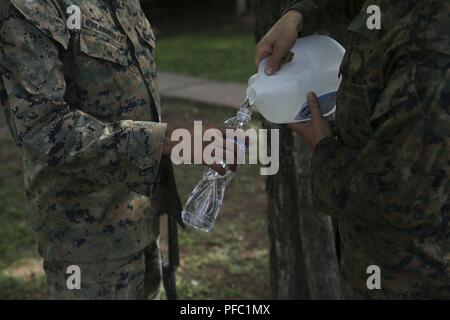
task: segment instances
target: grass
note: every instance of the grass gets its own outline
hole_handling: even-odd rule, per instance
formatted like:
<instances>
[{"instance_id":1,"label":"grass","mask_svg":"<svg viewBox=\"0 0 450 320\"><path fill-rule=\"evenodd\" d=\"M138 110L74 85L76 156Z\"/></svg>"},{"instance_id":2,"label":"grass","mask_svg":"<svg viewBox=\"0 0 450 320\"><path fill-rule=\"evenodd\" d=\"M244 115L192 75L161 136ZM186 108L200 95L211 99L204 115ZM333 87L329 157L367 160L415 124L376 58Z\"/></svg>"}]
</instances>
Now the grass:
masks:
<instances>
[{"instance_id":1,"label":"grass","mask_svg":"<svg viewBox=\"0 0 450 320\"><path fill-rule=\"evenodd\" d=\"M246 83L249 77L256 72L253 60L255 42L252 34L247 33L230 33L232 34L212 35L206 34L184 35L162 38L158 40L157 47L157 61L158 69L162 71L190 75L202 78L230 82L234 81L239 82Z\"/></svg>"},{"instance_id":2,"label":"grass","mask_svg":"<svg viewBox=\"0 0 450 320\"><path fill-rule=\"evenodd\" d=\"M268 243L265 219L266 198L264 190L264 178L259 176L259 166L243 166L228 189L225 198L214 232L210 234L204 234L189 230L184 230L180 233L181 255L182 263L178 276L178 285L181 297L185 299L264 299L269 297ZM193 120L201 120L213 123L221 123L235 112L231 110L179 102L165 102L164 120L176 126L192 125ZM180 193L182 200L186 201L189 194L200 179L203 168L196 166L176 166L175 171ZM258 122L254 121L251 126L259 126Z\"/></svg>"},{"instance_id":3,"label":"grass","mask_svg":"<svg viewBox=\"0 0 450 320\"><path fill-rule=\"evenodd\" d=\"M265 221L265 203L264 180L259 175L258 168L248 166L242 168L229 188L213 234L207 235L187 230L180 233L180 241L182 252L182 264L179 271L177 281L180 296L186 299L264 299L269 297L268 245ZM176 36L159 39L157 47L157 63L159 70L214 80L246 83L255 70L253 62L254 46L254 39L252 35L235 33L220 35L201 34ZM186 103L164 103L166 120L174 126L191 123L193 119L220 123L231 116L232 112L218 109L210 109ZM175 167L180 193L184 201L201 177L202 169L194 166L190 167Z\"/></svg>"},{"instance_id":4,"label":"grass","mask_svg":"<svg viewBox=\"0 0 450 320\"><path fill-rule=\"evenodd\" d=\"M36 253L34 237L30 227L24 204L23 178L21 168L21 160L4 122L3 113L1 111L0 120L0 240L0 299L43 299L46 295L45 281L40 259Z\"/></svg>"},{"instance_id":5,"label":"grass","mask_svg":"<svg viewBox=\"0 0 450 320\"><path fill-rule=\"evenodd\" d=\"M259 174L259 168L255 166L243 166L228 190L214 233L208 235L188 230L180 231L181 260L182 264L177 275L178 290L181 299L264 299L269 297L268 245L265 217L266 200L264 189L264 179ZM3 112L0 113L0 299L46 299L45 280L40 260L36 253L33 234L29 226L24 203L23 181L20 157L11 140L3 119ZM235 112L231 110L172 101L164 101L164 118L173 125L186 126L192 125L193 120L207 120L211 122L221 123ZM202 175L202 168L195 166L177 166L175 170L181 196L184 202ZM162 245L164 251L164 241Z\"/></svg>"}]
</instances>

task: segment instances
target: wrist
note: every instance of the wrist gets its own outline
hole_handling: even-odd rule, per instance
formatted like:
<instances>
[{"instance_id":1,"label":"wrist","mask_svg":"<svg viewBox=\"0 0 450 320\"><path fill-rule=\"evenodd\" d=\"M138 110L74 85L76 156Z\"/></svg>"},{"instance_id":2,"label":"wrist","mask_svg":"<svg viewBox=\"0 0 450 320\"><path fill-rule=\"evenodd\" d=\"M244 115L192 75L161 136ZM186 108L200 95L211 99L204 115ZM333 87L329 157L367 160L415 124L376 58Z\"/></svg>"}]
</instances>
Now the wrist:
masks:
<instances>
[{"instance_id":1,"label":"wrist","mask_svg":"<svg viewBox=\"0 0 450 320\"><path fill-rule=\"evenodd\" d=\"M284 14L284 18L290 22L296 25L298 33L300 33L303 28L303 17L302 13L295 9L290 9Z\"/></svg>"}]
</instances>

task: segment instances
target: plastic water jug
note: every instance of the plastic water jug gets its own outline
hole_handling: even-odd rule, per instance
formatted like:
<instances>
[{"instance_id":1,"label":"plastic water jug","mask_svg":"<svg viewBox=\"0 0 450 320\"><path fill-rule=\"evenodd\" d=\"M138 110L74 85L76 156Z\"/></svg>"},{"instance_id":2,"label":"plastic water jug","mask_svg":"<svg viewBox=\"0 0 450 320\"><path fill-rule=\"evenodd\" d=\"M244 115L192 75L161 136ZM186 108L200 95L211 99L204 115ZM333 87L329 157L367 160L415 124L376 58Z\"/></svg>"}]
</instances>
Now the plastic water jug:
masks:
<instances>
[{"instance_id":1,"label":"plastic water jug","mask_svg":"<svg viewBox=\"0 0 450 320\"><path fill-rule=\"evenodd\" d=\"M299 39L292 50L295 55L292 61L281 68L278 72L271 76L265 75L265 70L268 59L262 60L257 74L250 78L247 93L247 98L252 106L263 115L269 121L277 124L281 124L310 121L311 117L306 99L307 92L314 91L319 99L323 116L330 116L335 112L337 92L341 81L339 77L339 69L346 50L337 42L331 38L326 36L315 35Z\"/></svg>"}]
</instances>

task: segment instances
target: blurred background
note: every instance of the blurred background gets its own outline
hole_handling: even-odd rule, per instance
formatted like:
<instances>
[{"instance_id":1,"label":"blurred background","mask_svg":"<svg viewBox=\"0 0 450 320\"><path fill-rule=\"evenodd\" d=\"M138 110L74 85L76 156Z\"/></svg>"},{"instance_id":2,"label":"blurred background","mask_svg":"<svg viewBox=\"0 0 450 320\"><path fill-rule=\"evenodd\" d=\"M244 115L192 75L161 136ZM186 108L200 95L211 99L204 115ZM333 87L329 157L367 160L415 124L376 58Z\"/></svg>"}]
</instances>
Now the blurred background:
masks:
<instances>
[{"instance_id":1,"label":"blurred background","mask_svg":"<svg viewBox=\"0 0 450 320\"><path fill-rule=\"evenodd\" d=\"M157 49L159 70L187 74L200 77L217 80L246 82L248 78L254 71L253 57L254 45L254 21L249 0L149 0L143 3L143 8L147 13L158 39Z\"/></svg>"},{"instance_id":2,"label":"blurred background","mask_svg":"<svg viewBox=\"0 0 450 320\"><path fill-rule=\"evenodd\" d=\"M214 232L208 235L186 230L180 231L181 266L177 275L177 281L180 299L264 299L270 297L269 280L269 245L266 220L267 199L265 189L265 179L261 177L257 166L243 166L228 190L223 207ZM149 0L143 6L155 31L158 40L156 52L159 72L210 80L223 82L242 88L250 75L255 72L253 60L254 40L254 20L247 0ZM5 123L4 114L0 111L0 299L46 299L46 287L40 259L36 253L35 244L24 207L24 197L21 156L12 141ZM220 105L221 98L219 94L214 105L188 99L163 97L164 121L174 126L190 126L194 120L220 123L234 115L235 109ZM202 169L191 166L176 167L177 182L183 203L201 177ZM258 127L261 123L256 116L252 126ZM164 237L166 227L162 221L162 233ZM163 239L162 248L166 247Z\"/></svg>"}]
</instances>

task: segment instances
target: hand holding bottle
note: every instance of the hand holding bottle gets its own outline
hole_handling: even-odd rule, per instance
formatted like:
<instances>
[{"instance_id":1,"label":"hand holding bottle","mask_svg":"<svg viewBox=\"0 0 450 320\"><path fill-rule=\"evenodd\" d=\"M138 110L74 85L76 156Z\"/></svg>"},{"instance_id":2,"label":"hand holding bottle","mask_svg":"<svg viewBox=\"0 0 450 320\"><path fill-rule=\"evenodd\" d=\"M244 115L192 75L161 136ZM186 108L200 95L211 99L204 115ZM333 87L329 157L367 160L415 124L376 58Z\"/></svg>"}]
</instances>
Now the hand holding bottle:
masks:
<instances>
[{"instance_id":1,"label":"hand holding bottle","mask_svg":"<svg viewBox=\"0 0 450 320\"><path fill-rule=\"evenodd\" d=\"M219 154L214 154L214 160L212 164L211 161L206 162L203 156L203 151L210 142L206 142L202 140L202 148L196 151L201 152L200 156L195 154L195 148L191 148L190 158L192 159L191 163L194 163L194 159L202 157L203 164L210 168L222 176L226 174L227 170L223 165L224 159L235 159L228 167L234 173L237 169L236 160L237 155L228 143L226 143L227 138L226 131L223 127L210 125L202 125L202 138L204 132L209 129L216 129L222 132L222 140L213 142L218 147L217 149ZM163 149L163 154L171 157L173 148L180 142L176 141L172 141L172 134L175 129L169 128L166 131ZM193 128L186 128L192 140L190 145L193 146L195 137L194 130Z\"/></svg>"},{"instance_id":2,"label":"hand holding bottle","mask_svg":"<svg viewBox=\"0 0 450 320\"><path fill-rule=\"evenodd\" d=\"M290 10L283 16L261 40L256 47L256 52L255 61L257 68L261 61L267 57L271 56L268 62L265 70L267 75L272 75L282 67L286 63L290 62L293 57L291 51L297 39L299 34L303 28L303 17L301 13L294 10Z\"/></svg>"},{"instance_id":3,"label":"hand holding bottle","mask_svg":"<svg viewBox=\"0 0 450 320\"><path fill-rule=\"evenodd\" d=\"M290 124L289 127L296 132L309 147L312 152L314 152L319 143L324 139L328 137L333 136L333 132L329 123L322 115L320 109L320 104L317 97L315 93L311 92L307 95L307 100L312 117L311 121L307 123L300 123Z\"/></svg>"},{"instance_id":4,"label":"hand holding bottle","mask_svg":"<svg viewBox=\"0 0 450 320\"><path fill-rule=\"evenodd\" d=\"M224 161L221 165L227 174L220 176L211 169L206 169L201 180L190 195L188 199L182 214L184 223L198 230L206 232L212 231L223 201L226 189L235 175L234 171L230 171ZM229 129L246 131L249 127L249 123L251 119L251 112L250 105L247 100L236 116L226 121L224 125ZM235 149L236 145L245 146L246 141L238 141L233 138L233 144L229 145ZM236 162L237 152L233 152L235 156L234 167L236 168Z\"/></svg>"}]
</instances>

